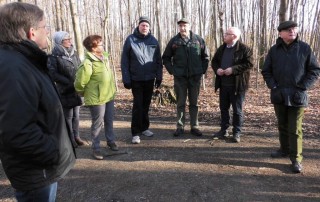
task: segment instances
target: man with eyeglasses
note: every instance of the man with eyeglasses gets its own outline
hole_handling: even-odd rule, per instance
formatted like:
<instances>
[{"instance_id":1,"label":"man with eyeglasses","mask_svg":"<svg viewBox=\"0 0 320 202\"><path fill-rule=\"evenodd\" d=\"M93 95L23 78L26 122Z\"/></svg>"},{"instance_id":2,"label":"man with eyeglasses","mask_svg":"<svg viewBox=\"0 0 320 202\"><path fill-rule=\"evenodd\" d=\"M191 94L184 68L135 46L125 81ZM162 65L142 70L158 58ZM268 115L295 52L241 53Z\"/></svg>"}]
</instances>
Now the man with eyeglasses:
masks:
<instances>
[{"instance_id":1,"label":"man with eyeglasses","mask_svg":"<svg viewBox=\"0 0 320 202\"><path fill-rule=\"evenodd\" d=\"M316 59L309 45L298 38L298 30L297 23L293 21L284 21L278 26L279 36L276 42L276 44L271 47L266 58L262 71L263 76L269 89L271 89L271 102L274 106L275 113L277 117L279 134L280 148L276 151L271 153L271 158L278 158L289 157L292 163L291 168L294 173L298 173L302 172L302 167L301 162L303 158L302 153L302 143L303 139L302 124L304 113L304 109L308 103L308 98L307 91L316 81L320 74L320 69Z\"/></svg>"},{"instance_id":2,"label":"man with eyeglasses","mask_svg":"<svg viewBox=\"0 0 320 202\"><path fill-rule=\"evenodd\" d=\"M45 28L46 22L43 11L38 7L31 4L14 2L0 7L0 25L1 29L0 40L0 117L0 158L5 172L12 186L15 190L15 194L17 201L31 201L52 202L56 200L57 185L57 181L66 175L73 166L75 162L75 154L69 136L69 132L66 125L60 100L56 89L49 75L49 70L47 67L47 55L43 50L48 47L47 38L48 32Z\"/></svg>"},{"instance_id":3,"label":"man with eyeglasses","mask_svg":"<svg viewBox=\"0 0 320 202\"><path fill-rule=\"evenodd\" d=\"M233 126L232 133L232 141L238 143L240 142L241 130L243 122L243 102L245 98L245 93L249 86L250 72L253 65L252 50L246 45L239 41L241 34L240 28L235 27L229 27L225 33L223 39L224 43L217 50L211 62L211 65L216 75L215 84L215 91L219 89L219 105L221 114L220 131L213 135L213 139L223 139L229 135L227 130L230 125L230 116L229 111L231 105L233 110L232 125Z\"/></svg>"}]
</instances>

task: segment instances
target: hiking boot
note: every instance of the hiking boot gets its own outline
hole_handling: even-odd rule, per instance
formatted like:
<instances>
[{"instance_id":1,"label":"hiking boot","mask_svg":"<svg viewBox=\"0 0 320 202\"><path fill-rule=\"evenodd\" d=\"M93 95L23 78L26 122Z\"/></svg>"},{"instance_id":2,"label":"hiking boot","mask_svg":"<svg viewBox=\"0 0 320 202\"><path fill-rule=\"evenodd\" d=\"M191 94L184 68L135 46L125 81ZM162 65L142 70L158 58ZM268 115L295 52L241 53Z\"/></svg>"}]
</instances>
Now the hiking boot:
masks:
<instances>
[{"instance_id":1,"label":"hiking boot","mask_svg":"<svg viewBox=\"0 0 320 202\"><path fill-rule=\"evenodd\" d=\"M176 137L181 135L184 134L184 129L180 128L177 128L173 135L176 136Z\"/></svg>"},{"instance_id":2,"label":"hiking boot","mask_svg":"<svg viewBox=\"0 0 320 202\"><path fill-rule=\"evenodd\" d=\"M214 140L220 139L224 139L225 137L229 135L227 131L225 130L220 130L220 131L214 134L213 137Z\"/></svg>"},{"instance_id":3,"label":"hiking boot","mask_svg":"<svg viewBox=\"0 0 320 202\"><path fill-rule=\"evenodd\" d=\"M140 137L138 136L133 136L132 141L133 144L139 144L140 142Z\"/></svg>"},{"instance_id":4,"label":"hiking boot","mask_svg":"<svg viewBox=\"0 0 320 202\"><path fill-rule=\"evenodd\" d=\"M271 157L274 158L284 158L289 156L289 153L287 152L282 151L284 150L279 149L276 151L271 153Z\"/></svg>"},{"instance_id":5,"label":"hiking boot","mask_svg":"<svg viewBox=\"0 0 320 202\"><path fill-rule=\"evenodd\" d=\"M148 137L152 137L154 134L154 133L147 129L148 130L143 131L142 134Z\"/></svg>"},{"instance_id":6,"label":"hiking boot","mask_svg":"<svg viewBox=\"0 0 320 202\"><path fill-rule=\"evenodd\" d=\"M240 134L238 133L234 134L233 135L233 139L232 137L233 142L238 143L240 143Z\"/></svg>"},{"instance_id":7,"label":"hiking boot","mask_svg":"<svg viewBox=\"0 0 320 202\"><path fill-rule=\"evenodd\" d=\"M77 137L79 136L75 137L75 142L80 146L88 145L88 143L84 141L79 137Z\"/></svg>"},{"instance_id":8,"label":"hiking boot","mask_svg":"<svg viewBox=\"0 0 320 202\"><path fill-rule=\"evenodd\" d=\"M117 146L114 142L110 142L112 143L107 143L107 146L113 151L118 151L119 150Z\"/></svg>"},{"instance_id":9,"label":"hiking boot","mask_svg":"<svg viewBox=\"0 0 320 202\"><path fill-rule=\"evenodd\" d=\"M293 161L291 166L292 172L297 173L301 173L303 168L301 164L302 163L300 163L296 161Z\"/></svg>"},{"instance_id":10,"label":"hiking boot","mask_svg":"<svg viewBox=\"0 0 320 202\"><path fill-rule=\"evenodd\" d=\"M202 136L202 132L198 129L197 128L193 128L192 130L191 128L191 134L197 136Z\"/></svg>"},{"instance_id":11,"label":"hiking boot","mask_svg":"<svg viewBox=\"0 0 320 202\"><path fill-rule=\"evenodd\" d=\"M97 160L103 160L103 156L100 151L101 150L95 150L97 151L93 151L93 157Z\"/></svg>"}]
</instances>

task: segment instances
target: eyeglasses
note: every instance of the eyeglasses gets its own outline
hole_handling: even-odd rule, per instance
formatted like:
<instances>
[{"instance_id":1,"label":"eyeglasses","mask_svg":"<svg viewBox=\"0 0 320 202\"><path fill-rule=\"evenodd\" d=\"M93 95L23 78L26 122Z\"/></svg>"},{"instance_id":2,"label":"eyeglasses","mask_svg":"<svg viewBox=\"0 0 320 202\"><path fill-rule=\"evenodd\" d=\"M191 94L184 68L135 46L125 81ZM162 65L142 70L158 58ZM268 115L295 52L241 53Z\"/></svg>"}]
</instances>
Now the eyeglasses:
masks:
<instances>
[{"instance_id":1,"label":"eyeglasses","mask_svg":"<svg viewBox=\"0 0 320 202\"><path fill-rule=\"evenodd\" d=\"M224 36L234 35L235 34L228 33L224 33Z\"/></svg>"},{"instance_id":2,"label":"eyeglasses","mask_svg":"<svg viewBox=\"0 0 320 202\"><path fill-rule=\"evenodd\" d=\"M73 39L71 38L66 38L68 39L64 39L61 41L71 41Z\"/></svg>"},{"instance_id":3,"label":"eyeglasses","mask_svg":"<svg viewBox=\"0 0 320 202\"><path fill-rule=\"evenodd\" d=\"M50 30L51 27L47 25L43 25L45 26L38 26L37 29L44 28L42 29Z\"/></svg>"}]
</instances>

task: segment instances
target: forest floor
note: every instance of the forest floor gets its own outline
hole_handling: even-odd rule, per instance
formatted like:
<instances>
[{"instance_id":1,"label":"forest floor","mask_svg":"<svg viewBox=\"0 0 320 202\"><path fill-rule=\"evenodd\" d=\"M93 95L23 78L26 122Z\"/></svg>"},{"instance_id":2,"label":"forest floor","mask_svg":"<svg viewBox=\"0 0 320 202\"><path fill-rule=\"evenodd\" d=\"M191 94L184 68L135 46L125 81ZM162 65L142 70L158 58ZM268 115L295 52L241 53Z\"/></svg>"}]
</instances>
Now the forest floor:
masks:
<instances>
[{"instance_id":1,"label":"forest floor","mask_svg":"<svg viewBox=\"0 0 320 202\"><path fill-rule=\"evenodd\" d=\"M289 158L277 159L272 159L269 154L279 147L275 116L269 100L269 91L264 85L261 78L252 78L252 87L247 93L244 108L244 118L243 135L240 143L232 143L229 139L223 140L212 140L212 134L219 130L219 114L218 95L214 91L212 85L212 70L205 81L207 90L201 90L199 101L200 108L199 121L204 135L200 137L191 136L187 127L187 133L178 138L171 136L175 129L175 105L158 106L154 101L150 109L151 130L156 134L152 137L141 137L141 143L136 145L131 144L131 137L130 128L132 99L130 91L123 89L121 84L115 104L116 108L115 115L114 128L117 138L117 143L120 149L118 152L112 152L108 149L103 149L106 158L100 162L92 158L90 146L81 147L76 149L78 159L75 166L65 178L59 182L57 201L111 201L115 202L190 201L286 201L294 202L307 201L320 201L320 149L319 145L320 121L320 97L319 82L309 91L310 99L310 106L306 109L303 127L304 132L303 173L299 174L293 174L290 169L290 162ZM14 201L13 190L0 167L0 201ZM90 113L84 106L81 110L81 117L80 130L82 138L90 142ZM172 85L172 79L166 74L163 84ZM106 148L106 143L102 140L102 145Z\"/></svg>"}]
</instances>

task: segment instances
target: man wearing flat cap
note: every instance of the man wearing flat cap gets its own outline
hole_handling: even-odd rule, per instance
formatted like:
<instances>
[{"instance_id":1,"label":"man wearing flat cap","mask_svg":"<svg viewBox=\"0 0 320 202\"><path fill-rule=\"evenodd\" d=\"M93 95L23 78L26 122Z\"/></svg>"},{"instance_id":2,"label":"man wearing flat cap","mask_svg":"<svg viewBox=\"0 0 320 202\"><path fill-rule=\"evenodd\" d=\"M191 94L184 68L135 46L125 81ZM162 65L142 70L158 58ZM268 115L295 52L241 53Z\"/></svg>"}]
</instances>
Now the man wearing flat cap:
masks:
<instances>
[{"instance_id":1,"label":"man wearing flat cap","mask_svg":"<svg viewBox=\"0 0 320 202\"><path fill-rule=\"evenodd\" d=\"M302 129L302 124L304 113L304 109L308 104L308 98L307 91L316 81L320 74L320 68L316 58L313 53L309 45L298 38L298 26L296 22L292 21L284 21L278 26L279 38L277 39L276 44L271 47L266 58L262 71L263 76L269 89L271 89L271 102L274 106L275 113L277 118L277 122L279 134L280 148L276 151L271 153L271 157L278 158L289 157L292 163L291 168L293 173L298 173L302 172L302 142L303 138Z\"/></svg>"},{"instance_id":2,"label":"man wearing flat cap","mask_svg":"<svg viewBox=\"0 0 320 202\"><path fill-rule=\"evenodd\" d=\"M126 89L131 89L133 96L132 121L131 123L132 143L135 144L139 144L141 135L149 137L155 135L149 129L150 122L148 114L154 87L159 88L162 81L162 69L163 69L159 44L156 38L150 33L150 22L149 17L143 16L139 18L138 27L134 30L133 34L129 35L124 43L121 61L122 81Z\"/></svg>"},{"instance_id":3,"label":"man wearing flat cap","mask_svg":"<svg viewBox=\"0 0 320 202\"><path fill-rule=\"evenodd\" d=\"M167 45L162 57L164 65L169 73L174 76L174 88L177 100L177 128L173 136L179 136L184 133L185 121L185 109L187 96L189 101L189 110L190 116L191 134L197 136L203 135L199 129L198 116L198 99L202 74L205 74L208 66L208 57L204 40L199 36L190 31L190 23L186 18L182 18L177 23L179 27L179 33L171 39Z\"/></svg>"}]
</instances>

